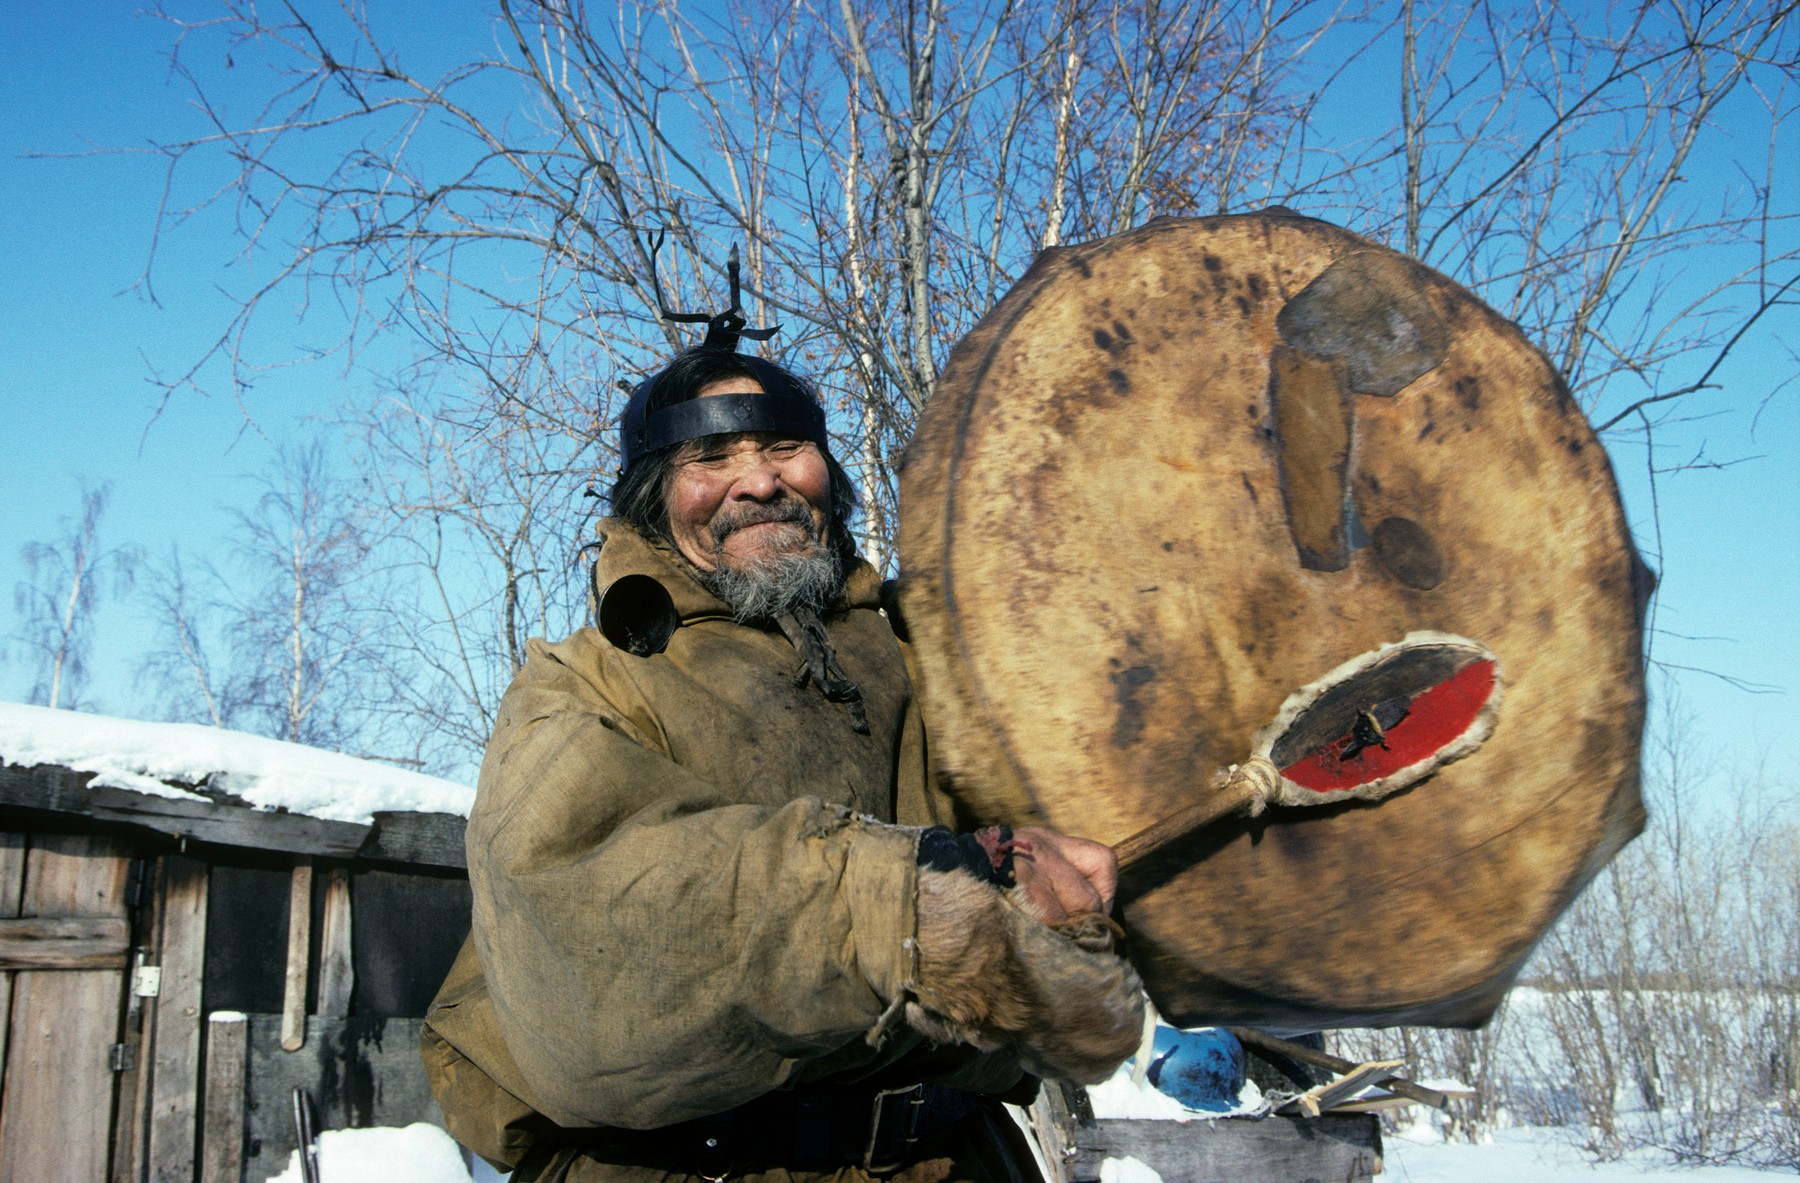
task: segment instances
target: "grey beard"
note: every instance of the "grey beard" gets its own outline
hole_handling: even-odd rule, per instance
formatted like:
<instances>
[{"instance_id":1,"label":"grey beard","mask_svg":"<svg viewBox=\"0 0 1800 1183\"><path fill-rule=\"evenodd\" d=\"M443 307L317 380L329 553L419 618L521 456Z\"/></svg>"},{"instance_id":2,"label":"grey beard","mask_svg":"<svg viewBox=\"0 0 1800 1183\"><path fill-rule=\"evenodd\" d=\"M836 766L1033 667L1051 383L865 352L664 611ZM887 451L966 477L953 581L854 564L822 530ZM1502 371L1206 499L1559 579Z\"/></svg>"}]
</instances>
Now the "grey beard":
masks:
<instances>
[{"instance_id":1,"label":"grey beard","mask_svg":"<svg viewBox=\"0 0 1800 1183\"><path fill-rule=\"evenodd\" d=\"M705 587L731 608L738 622L770 618L804 608L820 612L835 600L843 585L842 565L834 548L815 544L803 552L780 553L738 570L722 567L701 576Z\"/></svg>"},{"instance_id":2,"label":"grey beard","mask_svg":"<svg viewBox=\"0 0 1800 1183\"><path fill-rule=\"evenodd\" d=\"M816 531L809 508L797 500L785 497L775 502L745 505L716 519L712 527L715 570L702 576L703 585L732 609L739 623L805 610L821 611L835 599L845 580L840 557ZM744 565L733 568L725 553L728 536L742 527L769 522L783 523L805 542L802 550L779 549L758 555Z\"/></svg>"}]
</instances>

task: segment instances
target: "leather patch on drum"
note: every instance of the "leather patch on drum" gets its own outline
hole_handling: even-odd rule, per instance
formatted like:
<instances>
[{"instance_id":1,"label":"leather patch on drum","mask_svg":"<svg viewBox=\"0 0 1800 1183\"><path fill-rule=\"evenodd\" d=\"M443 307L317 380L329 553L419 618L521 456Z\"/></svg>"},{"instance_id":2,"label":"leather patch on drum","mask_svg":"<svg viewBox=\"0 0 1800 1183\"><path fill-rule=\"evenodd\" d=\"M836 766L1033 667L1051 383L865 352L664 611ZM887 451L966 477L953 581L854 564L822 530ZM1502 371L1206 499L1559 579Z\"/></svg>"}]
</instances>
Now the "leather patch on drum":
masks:
<instances>
[{"instance_id":1,"label":"leather patch on drum","mask_svg":"<svg viewBox=\"0 0 1800 1183\"><path fill-rule=\"evenodd\" d=\"M1449 336L1447 327L1420 290L1415 264L1389 252L1361 251L1339 258L1282 308L1275 321L1283 342L1316 357L1342 361L1350 391L1390 397L1443 362Z\"/></svg>"},{"instance_id":2,"label":"leather patch on drum","mask_svg":"<svg viewBox=\"0 0 1800 1183\"><path fill-rule=\"evenodd\" d=\"M1303 568L1336 572L1347 567L1350 548L1346 526L1352 408L1349 393L1343 389L1340 367L1277 344L1271 353L1269 396L1277 447L1277 464L1290 530Z\"/></svg>"}]
</instances>

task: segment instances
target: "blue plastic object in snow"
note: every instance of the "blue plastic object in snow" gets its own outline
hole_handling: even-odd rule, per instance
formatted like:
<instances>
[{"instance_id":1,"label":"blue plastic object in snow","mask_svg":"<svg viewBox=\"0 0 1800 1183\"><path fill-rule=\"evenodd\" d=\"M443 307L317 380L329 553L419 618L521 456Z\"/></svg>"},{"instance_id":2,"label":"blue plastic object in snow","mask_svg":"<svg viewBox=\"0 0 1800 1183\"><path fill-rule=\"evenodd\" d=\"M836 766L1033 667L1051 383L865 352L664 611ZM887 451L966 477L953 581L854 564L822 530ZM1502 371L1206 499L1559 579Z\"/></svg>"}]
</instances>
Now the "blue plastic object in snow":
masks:
<instances>
[{"instance_id":1,"label":"blue plastic object in snow","mask_svg":"<svg viewBox=\"0 0 1800 1183\"><path fill-rule=\"evenodd\" d=\"M1154 1087L1192 1110L1222 1112L1235 1108L1246 1078L1245 1053L1239 1041L1224 1028L1208 1028L1186 1031L1158 1024L1146 1080Z\"/></svg>"}]
</instances>

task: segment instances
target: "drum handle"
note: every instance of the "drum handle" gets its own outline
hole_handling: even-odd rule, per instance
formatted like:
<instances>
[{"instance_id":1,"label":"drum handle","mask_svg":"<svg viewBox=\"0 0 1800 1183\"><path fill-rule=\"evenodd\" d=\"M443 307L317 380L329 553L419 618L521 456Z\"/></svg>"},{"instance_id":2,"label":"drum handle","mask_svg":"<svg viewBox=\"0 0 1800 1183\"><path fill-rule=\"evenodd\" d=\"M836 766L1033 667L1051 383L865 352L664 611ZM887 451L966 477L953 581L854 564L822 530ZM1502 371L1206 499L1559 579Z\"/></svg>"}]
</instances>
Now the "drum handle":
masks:
<instances>
[{"instance_id":1,"label":"drum handle","mask_svg":"<svg viewBox=\"0 0 1800 1183\"><path fill-rule=\"evenodd\" d=\"M1121 870L1131 867L1161 849L1225 817L1240 813L1253 817L1261 813L1274 793L1280 774L1275 765L1264 756L1251 756L1243 764L1233 765L1226 771L1224 782L1218 790L1114 845L1113 850Z\"/></svg>"}]
</instances>

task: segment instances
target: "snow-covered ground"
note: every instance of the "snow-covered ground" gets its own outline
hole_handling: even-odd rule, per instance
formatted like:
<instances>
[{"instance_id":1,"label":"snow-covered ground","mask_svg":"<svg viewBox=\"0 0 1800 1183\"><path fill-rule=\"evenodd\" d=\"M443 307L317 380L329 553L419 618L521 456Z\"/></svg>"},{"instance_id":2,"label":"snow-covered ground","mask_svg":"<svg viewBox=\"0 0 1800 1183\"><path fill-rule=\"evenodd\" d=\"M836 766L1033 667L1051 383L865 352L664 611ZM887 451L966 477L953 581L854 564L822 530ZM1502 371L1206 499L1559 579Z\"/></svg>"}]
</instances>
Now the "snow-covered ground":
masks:
<instances>
[{"instance_id":1,"label":"snow-covered ground","mask_svg":"<svg viewBox=\"0 0 1800 1183\"><path fill-rule=\"evenodd\" d=\"M1523 1128L1505 1131L1491 1143L1480 1145L1443 1143L1434 1133L1424 1132L1416 1140L1404 1134L1385 1138L1383 1183L1768 1183L1775 1178L1793 1178L1793 1172L1733 1167L1697 1167L1672 1165L1652 1154L1637 1154L1616 1162L1593 1164L1568 1142L1562 1129ZM1101 1183L1180 1183L1135 1158L1107 1159L1102 1167Z\"/></svg>"},{"instance_id":2,"label":"snow-covered ground","mask_svg":"<svg viewBox=\"0 0 1800 1183\"><path fill-rule=\"evenodd\" d=\"M93 784L168 797L201 800L205 796L166 782L207 787L261 809L282 809L323 819L368 824L376 811L440 812L467 815L474 791L463 785L355 757L203 725L148 722L12 703L0 703L0 760L16 765L54 764L97 774Z\"/></svg>"},{"instance_id":3,"label":"snow-covered ground","mask_svg":"<svg viewBox=\"0 0 1800 1183\"><path fill-rule=\"evenodd\" d=\"M1652 1152L1638 1153L1612 1163L1593 1163L1570 1143L1568 1131L1558 1128L1528 1127L1500 1131L1488 1145L1444 1143L1434 1131L1425 1130L1388 1136L1384 1140L1385 1179L1394 1183L1766 1183L1775 1178L1794 1178L1794 1172L1734 1167L1680 1166Z\"/></svg>"},{"instance_id":4,"label":"snow-covered ground","mask_svg":"<svg viewBox=\"0 0 1800 1183\"><path fill-rule=\"evenodd\" d=\"M1523 1128L1503 1132L1490 1145L1446 1144L1430 1131L1390 1136L1385 1140L1383 1180L1389 1183L1767 1183L1776 1178L1793 1178L1793 1173L1734 1167L1688 1167L1671 1165L1652 1156L1637 1155L1615 1163L1592 1164L1568 1142L1565 1130ZM324 1131L320 1138L319 1161L321 1178L336 1183L471 1183L484 1183L505 1178L477 1160L472 1177L450 1137L432 1126L416 1125L402 1129ZM1176 1183L1136 1160L1108 1160L1103 1183ZM301 1174L297 1156L273 1183L299 1183Z\"/></svg>"}]
</instances>

